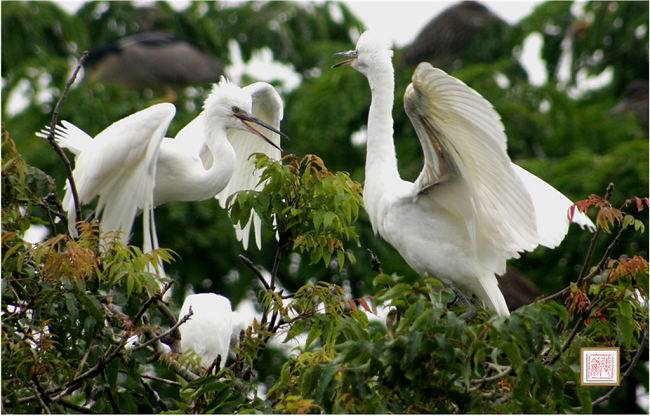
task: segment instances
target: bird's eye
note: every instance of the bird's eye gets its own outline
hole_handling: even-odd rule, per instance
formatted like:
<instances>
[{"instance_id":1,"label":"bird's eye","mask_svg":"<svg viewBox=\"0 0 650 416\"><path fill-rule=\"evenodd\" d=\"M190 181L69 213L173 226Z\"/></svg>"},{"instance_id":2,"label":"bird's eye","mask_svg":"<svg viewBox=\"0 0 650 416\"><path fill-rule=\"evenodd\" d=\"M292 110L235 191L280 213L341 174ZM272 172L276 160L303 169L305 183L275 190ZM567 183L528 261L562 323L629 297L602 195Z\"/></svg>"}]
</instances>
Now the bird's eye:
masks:
<instances>
[{"instance_id":1,"label":"bird's eye","mask_svg":"<svg viewBox=\"0 0 650 416\"><path fill-rule=\"evenodd\" d=\"M240 112L240 108L236 106L233 106L232 108L232 112L236 114Z\"/></svg>"}]
</instances>

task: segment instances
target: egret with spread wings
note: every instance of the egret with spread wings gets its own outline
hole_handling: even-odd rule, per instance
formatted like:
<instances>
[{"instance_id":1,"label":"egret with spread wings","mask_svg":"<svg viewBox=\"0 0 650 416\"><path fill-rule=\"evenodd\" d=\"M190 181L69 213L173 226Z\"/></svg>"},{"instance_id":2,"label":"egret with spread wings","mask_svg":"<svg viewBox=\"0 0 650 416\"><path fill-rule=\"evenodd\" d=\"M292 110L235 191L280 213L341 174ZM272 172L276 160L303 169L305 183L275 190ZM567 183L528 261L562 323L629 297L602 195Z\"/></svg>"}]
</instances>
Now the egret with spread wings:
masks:
<instances>
[{"instance_id":1,"label":"egret with spread wings","mask_svg":"<svg viewBox=\"0 0 650 416\"><path fill-rule=\"evenodd\" d=\"M97 214L102 212L101 225L103 230L123 230L122 240L127 243L134 219L139 211L145 212L144 248L145 252L158 247L152 213L153 207L172 200L197 201L214 197L225 189L238 190L228 185L233 176L253 174L250 165L238 166L239 155L230 143L240 137L247 148L270 153L279 159L279 136L283 134L275 127L252 115L254 105L265 107L255 101L255 97L264 96L258 100L272 108L271 113L280 115L275 118L269 117L267 108L262 113L278 126L282 111L282 102L271 86L250 86L243 89L223 79L213 89L204 104L204 110L173 139L163 137L175 113L173 104L159 104L129 116L113 124L94 139L73 124L65 121L56 130L55 137L58 143L76 154L76 165L73 174L82 203L87 203L99 195ZM68 188L64 200L64 207L70 219L70 229L74 234L74 210L71 194ZM252 123L275 135L271 140L254 128ZM255 179L249 180L237 178L236 184L258 183ZM243 136L229 137L239 131L247 133ZM273 152L264 147L273 147ZM45 136L45 130L38 135ZM268 143L260 142L260 137Z\"/></svg>"},{"instance_id":2,"label":"egret with spread wings","mask_svg":"<svg viewBox=\"0 0 650 416\"><path fill-rule=\"evenodd\" d=\"M507 259L519 257L519 252L532 250L539 245L555 248L563 239L569 227L568 211L573 203L549 184L512 163L506 152L506 138L500 117L489 102L464 83L427 63L418 65L404 96L405 110L414 127L424 153L424 167L414 183L400 179L393 139L393 119L394 74L390 45L377 33L369 31L360 36L355 50L336 54L349 59L334 66L351 66L367 77L373 95L368 116L368 134L364 190L364 203L374 231L395 247L414 270L420 274L436 277L453 287L469 290L500 315L507 316L509 312L495 275L505 273ZM593 223L581 212L572 219L581 226L593 227Z\"/></svg>"}]
</instances>

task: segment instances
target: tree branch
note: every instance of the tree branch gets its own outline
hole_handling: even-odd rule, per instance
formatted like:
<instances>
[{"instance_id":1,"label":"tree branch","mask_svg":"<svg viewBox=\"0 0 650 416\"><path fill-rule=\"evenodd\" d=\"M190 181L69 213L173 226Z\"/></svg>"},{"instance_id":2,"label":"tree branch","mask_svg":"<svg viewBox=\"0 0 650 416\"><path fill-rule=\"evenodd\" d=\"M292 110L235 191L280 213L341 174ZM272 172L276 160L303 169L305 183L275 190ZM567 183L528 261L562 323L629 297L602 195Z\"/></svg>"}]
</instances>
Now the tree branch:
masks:
<instances>
[{"instance_id":1,"label":"tree branch","mask_svg":"<svg viewBox=\"0 0 650 416\"><path fill-rule=\"evenodd\" d=\"M37 376L34 374L32 374L32 381L31 379L32 388L35 394L35 396L39 403L48 415L52 413L52 412L48 404L51 401L47 395L38 382Z\"/></svg>"},{"instance_id":2,"label":"tree branch","mask_svg":"<svg viewBox=\"0 0 650 416\"><path fill-rule=\"evenodd\" d=\"M242 254L239 254L238 257L251 269L267 291L271 290L269 285L264 278L259 269L255 265L252 261Z\"/></svg>"},{"instance_id":3,"label":"tree branch","mask_svg":"<svg viewBox=\"0 0 650 416\"><path fill-rule=\"evenodd\" d=\"M156 391L146 382L145 382L141 377L140 382L149 395L150 395L162 411L167 411L169 410L167 406Z\"/></svg>"},{"instance_id":4,"label":"tree branch","mask_svg":"<svg viewBox=\"0 0 650 416\"><path fill-rule=\"evenodd\" d=\"M145 348L162 339L169 335L188 320L193 314L191 305L188 313L184 316L174 325L171 328L159 335L155 336L144 343L134 347L131 351L136 351Z\"/></svg>"},{"instance_id":5,"label":"tree branch","mask_svg":"<svg viewBox=\"0 0 650 416\"><path fill-rule=\"evenodd\" d=\"M54 139L56 126L58 123L61 109L71 86L74 82L83 64L87 57L88 53L86 50L80 58L76 68L67 83L54 109L48 134L46 138L61 159L64 165L73 199L75 212L77 220L81 219L80 203L76 186L73 177L71 164L63 151Z\"/></svg>"}]
</instances>

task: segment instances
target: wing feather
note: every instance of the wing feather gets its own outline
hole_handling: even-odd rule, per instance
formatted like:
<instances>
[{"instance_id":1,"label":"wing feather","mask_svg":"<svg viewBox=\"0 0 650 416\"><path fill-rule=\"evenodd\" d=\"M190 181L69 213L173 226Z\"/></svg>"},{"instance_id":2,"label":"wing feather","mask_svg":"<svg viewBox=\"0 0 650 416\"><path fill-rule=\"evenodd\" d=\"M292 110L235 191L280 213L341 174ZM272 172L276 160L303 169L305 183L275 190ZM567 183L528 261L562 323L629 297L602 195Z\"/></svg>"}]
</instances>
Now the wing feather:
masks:
<instances>
[{"instance_id":1,"label":"wing feather","mask_svg":"<svg viewBox=\"0 0 650 416\"><path fill-rule=\"evenodd\" d=\"M73 173L81 202L90 202L95 196L99 196L96 212L102 214L101 223L104 231L119 229L123 231L122 240L127 243L134 219L139 209L150 215L153 208L153 189L157 156L161 141L175 113L175 107L171 104L165 103L152 106L135 113L112 124L94 138L93 146L78 155ZM70 192L66 189L64 205L73 226L75 221ZM150 232L145 232L145 246L151 247Z\"/></svg>"},{"instance_id":2,"label":"wing feather","mask_svg":"<svg viewBox=\"0 0 650 416\"><path fill-rule=\"evenodd\" d=\"M491 241L496 246L501 247L513 256L519 251L534 249L538 244L538 240L533 203L521 180L511 167L511 162L506 151L507 139L499 116L488 101L462 82L427 63L423 63L418 66L406 91L404 99L405 110L415 129L424 153L424 167L415 182L415 197L444 180L450 175L457 175L465 182L469 191L467 203L473 207L475 216L467 225L474 242L478 247L485 241Z\"/></svg>"},{"instance_id":3,"label":"wing feather","mask_svg":"<svg viewBox=\"0 0 650 416\"><path fill-rule=\"evenodd\" d=\"M543 180L517 165L512 164L512 167L529 191L535 208L537 227L540 240L540 245L550 248L554 248L560 244L568 231L569 223L568 210L574 204L567 197L549 184ZM584 228L585 226L592 231L596 228L593 223L587 216L577 211L573 218L573 222Z\"/></svg>"},{"instance_id":4,"label":"wing feather","mask_svg":"<svg viewBox=\"0 0 650 416\"><path fill-rule=\"evenodd\" d=\"M231 129L228 133L228 138L235 152L235 167L231 178L228 184L215 198L219 200L221 205L225 207L227 198L234 193L244 190L260 190L264 185L259 183L261 172L256 172L254 161L250 156L254 153L264 153L271 159L280 160L281 152L251 133L244 131ZM252 96L252 111L255 116L278 129L283 116L283 103L279 94L270 84L263 82L257 82L242 88ZM253 227L257 246L261 249L261 220L256 213L252 213L251 219L242 230L239 226L235 226L237 237L242 243L246 250L248 246L250 228ZM280 143L279 135L256 125L257 129L279 147Z\"/></svg>"}]
</instances>

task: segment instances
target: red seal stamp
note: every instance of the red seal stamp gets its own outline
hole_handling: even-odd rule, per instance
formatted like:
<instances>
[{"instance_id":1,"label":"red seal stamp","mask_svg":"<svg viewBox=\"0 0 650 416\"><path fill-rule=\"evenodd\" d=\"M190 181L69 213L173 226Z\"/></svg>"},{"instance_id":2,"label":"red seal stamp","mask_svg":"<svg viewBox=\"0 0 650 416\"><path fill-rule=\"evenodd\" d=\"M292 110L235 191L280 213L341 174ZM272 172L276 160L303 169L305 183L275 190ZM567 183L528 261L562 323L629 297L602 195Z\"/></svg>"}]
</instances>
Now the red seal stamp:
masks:
<instances>
[{"instance_id":1,"label":"red seal stamp","mask_svg":"<svg viewBox=\"0 0 650 416\"><path fill-rule=\"evenodd\" d=\"M619 373L620 374L619 348L590 348L582 347L581 352L580 366L581 374L581 385L618 386L620 383Z\"/></svg>"}]
</instances>

